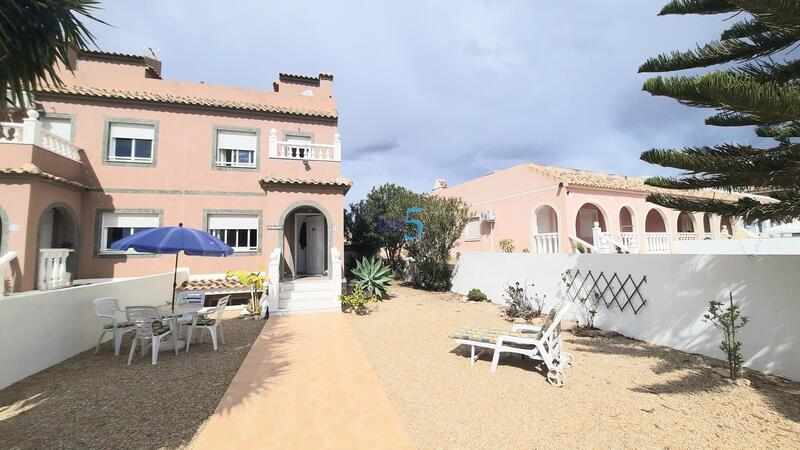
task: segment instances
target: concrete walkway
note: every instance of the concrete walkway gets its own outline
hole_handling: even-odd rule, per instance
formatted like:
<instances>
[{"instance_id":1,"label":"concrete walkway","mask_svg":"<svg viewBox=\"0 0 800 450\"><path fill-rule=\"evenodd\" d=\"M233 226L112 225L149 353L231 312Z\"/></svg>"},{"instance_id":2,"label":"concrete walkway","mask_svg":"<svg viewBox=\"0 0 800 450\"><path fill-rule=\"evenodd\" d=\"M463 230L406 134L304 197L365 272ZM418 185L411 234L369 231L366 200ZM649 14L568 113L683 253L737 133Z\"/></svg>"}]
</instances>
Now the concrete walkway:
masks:
<instances>
[{"instance_id":1,"label":"concrete walkway","mask_svg":"<svg viewBox=\"0 0 800 450\"><path fill-rule=\"evenodd\" d=\"M214 413L192 442L191 447L196 449L315 448L413 448L405 433L360 345L343 315L335 313L272 317L264 327Z\"/></svg>"}]
</instances>

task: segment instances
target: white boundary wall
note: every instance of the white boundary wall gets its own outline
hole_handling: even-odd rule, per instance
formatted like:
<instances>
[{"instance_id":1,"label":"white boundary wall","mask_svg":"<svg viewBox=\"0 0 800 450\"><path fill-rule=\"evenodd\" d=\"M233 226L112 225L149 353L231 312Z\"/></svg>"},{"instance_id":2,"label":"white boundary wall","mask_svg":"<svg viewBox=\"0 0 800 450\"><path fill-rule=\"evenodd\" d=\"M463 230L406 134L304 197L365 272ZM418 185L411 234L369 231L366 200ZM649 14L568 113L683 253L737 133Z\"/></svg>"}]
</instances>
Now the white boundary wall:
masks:
<instances>
[{"instance_id":1,"label":"white boundary wall","mask_svg":"<svg viewBox=\"0 0 800 450\"><path fill-rule=\"evenodd\" d=\"M706 254L729 255L800 255L800 238L794 237L787 238L764 238L742 239L725 239L682 241L673 241L673 254Z\"/></svg>"},{"instance_id":2,"label":"white boundary wall","mask_svg":"<svg viewBox=\"0 0 800 450\"><path fill-rule=\"evenodd\" d=\"M0 389L95 346L100 332L99 321L94 310L93 299L100 297L118 297L121 307L137 305L162 305L170 298L172 293L173 273L165 273L146 277L118 280L45 291L31 291L0 298ZM178 285L188 278L188 273L183 269L178 270ZM98 357L113 358L113 352ZM119 363L124 364L124 358L120 358ZM109 332L106 341L113 336Z\"/></svg>"},{"instance_id":3,"label":"white boundary wall","mask_svg":"<svg viewBox=\"0 0 800 450\"><path fill-rule=\"evenodd\" d=\"M721 359L725 357L718 347L723 335L717 329L701 320L711 299L725 300L732 290L734 298L751 321L739 334L746 366L800 381L800 256L704 255L539 254L519 253L461 253L454 275L452 291L464 295L472 288L479 288L495 302L503 303L503 284L517 281L535 283L534 291L547 295L546 310L566 298L561 276L567 269L632 275L636 280L647 275L647 281L640 289L648 303L635 315L629 306L625 311L607 308L601 303L595 324L599 328L613 330L630 337L688 352L697 353Z\"/></svg>"}]
</instances>

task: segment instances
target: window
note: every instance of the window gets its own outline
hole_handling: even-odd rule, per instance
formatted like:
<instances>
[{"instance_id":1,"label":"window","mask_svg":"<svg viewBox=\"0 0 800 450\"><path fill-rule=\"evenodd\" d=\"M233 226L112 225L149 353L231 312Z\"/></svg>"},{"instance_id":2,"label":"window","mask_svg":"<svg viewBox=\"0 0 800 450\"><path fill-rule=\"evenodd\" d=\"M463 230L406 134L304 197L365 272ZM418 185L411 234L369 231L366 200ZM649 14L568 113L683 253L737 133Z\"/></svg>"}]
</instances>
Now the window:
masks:
<instances>
[{"instance_id":1,"label":"window","mask_svg":"<svg viewBox=\"0 0 800 450\"><path fill-rule=\"evenodd\" d=\"M58 118L44 117L42 120L42 129L69 141L72 141L72 123L70 118Z\"/></svg>"},{"instance_id":2,"label":"window","mask_svg":"<svg viewBox=\"0 0 800 450\"><path fill-rule=\"evenodd\" d=\"M480 240L481 236L481 223L479 218L473 218L467 223L466 230L466 240Z\"/></svg>"},{"instance_id":3,"label":"window","mask_svg":"<svg viewBox=\"0 0 800 450\"><path fill-rule=\"evenodd\" d=\"M217 142L216 165L226 167L237 167L256 168L257 133L253 132L229 131L221 130L217 132Z\"/></svg>"},{"instance_id":4,"label":"window","mask_svg":"<svg viewBox=\"0 0 800 450\"><path fill-rule=\"evenodd\" d=\"M159 215L154 213L125 213L105 212L102 216L102 225L100 247L100 253L126 253L111 249L111 245L115 242L123 238L135 233L159 226ZM131 250L127 253L137 253Z\"/></svg>"},{"instance_id":5,"label":"window","mask_svg":"<svg viewBox=\"0 0 800 450\"><path fill-rule=\"evenodd\" d=\"M108 154L108 160L118 162L153 163L153 144L155 132L155 126L150 125L119 123L111 123L109 133L110 136Z\"/></svg>"},{"instance_id":6,"label":"window","mask_svg":"<svg viewBox=\"0 0 800 450\"><path fill-rule=\"evenodd\" d=\"M219 215L208 215L208 227L209 233L218 238L233 248L235 252L250 252L258 250L259 240L258 232L259 230L259 219L257 215Z\"/></svg>"}]
</instances>

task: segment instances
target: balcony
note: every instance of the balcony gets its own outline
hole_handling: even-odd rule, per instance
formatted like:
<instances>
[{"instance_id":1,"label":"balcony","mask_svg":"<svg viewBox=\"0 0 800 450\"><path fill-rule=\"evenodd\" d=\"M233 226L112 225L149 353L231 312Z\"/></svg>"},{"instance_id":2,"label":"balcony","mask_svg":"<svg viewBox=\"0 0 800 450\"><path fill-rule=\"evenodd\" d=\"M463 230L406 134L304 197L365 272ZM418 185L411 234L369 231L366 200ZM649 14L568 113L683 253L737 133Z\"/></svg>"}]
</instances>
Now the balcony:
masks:
<instances>
[{"instance_id":1,"label":"balcony","mask_svg":"<svg viewBox=\"0 0 800 450\"><path fill-rule=\"evenodd\" d=\"M338 133L334 135L334 141L330 144L323 144L319 143L287 140L279 142L276 129L271 129L269 137L269 157L276 159L289 159L307 161L320 161L341 162L341 141Z\"/></svg>"},{"instance_id":2,"label":"balcony","mask_svg":"<svg viewBox=\"0 0 800 450\"><path fill-rule=\"evenodd\" d=\"M0 123L0 127L2 127L4 136L0 137L0 144L31 144L74 161L80 162L79 147L72 142L42 128L42 122L38 120L39 112L29 109L27 118L21 123L4 122Z\"/></svg>"}]
</instances>

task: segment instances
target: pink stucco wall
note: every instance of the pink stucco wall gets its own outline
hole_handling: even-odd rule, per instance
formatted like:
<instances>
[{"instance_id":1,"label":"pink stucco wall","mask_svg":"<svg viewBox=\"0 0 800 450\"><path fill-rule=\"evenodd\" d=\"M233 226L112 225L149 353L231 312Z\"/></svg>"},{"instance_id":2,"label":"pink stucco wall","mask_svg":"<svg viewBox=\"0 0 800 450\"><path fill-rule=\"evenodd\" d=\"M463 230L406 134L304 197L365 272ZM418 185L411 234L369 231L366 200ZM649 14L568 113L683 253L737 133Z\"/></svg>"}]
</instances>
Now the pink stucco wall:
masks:
<instances>
[{"instance_id":1,"label":"pink stucco wall","mask_svg":"<svg viewBox=\"0 0 800 450\"><path fill-rule=\"evenodd\" d=\"M611 232L613 238L617 240L622 226L627 226L621 231L630 231L630 225L639 235L640 250L646 251L646 244L642 236L645 231L647 214L651 209L666 218L666 231L675 235L678 231L678 211L671 210L646 202L644 193L574 186L559 186L559 180L536 170L525 163L434 192L434 195L460 197L470 204L473 214L477 217L482 211L494 210L497 215L491 238L489 226L484 225L480 240L467 240L465 233L454 251L492 251L492 242L496 251L500 251L498 242L502 239L513 239L516 251L526 249L535 253L536 211L544 205L551 206L557 215L560 252L573 252L569 236L578 234L577 223L581 207L596 208L600 211L599 221L602 231ZM703 213L691 214L697 231L701 231L699 224L703 224ZM721 217L711 216L710 223L716 233L720 228ZM620 211L626 207L631 216L620 220ZM648 224L647 231L654 231L652 222Z\"/></svg>"},{"instance_id":2,"label":"pink stucco wall","mask_svg":"<svg viewBox=\"0 0 800 450\"><path fill-rule=\"evenodd\" d=\"M175 260L170 256L121 256L97 255L99 236L98 215L101 210L145 210L161 214L164 225L176 225L180 222L189 227L204 229L204 212L244 211L261 213L260 251L226 258L181 257L180 266L189 267L193 274L218 273L237 268L255 269L265 264L272 249L283 246L279 239L282 216L296 205L307 204L321 209L330 220L329 246L343 250L343 224L344 190L340 187L287 186L262 188L259 182L264 177L328 180L341 176L340 161L303 161L270 158L268 142L271 128L277 130L279 140L283 140L286 132L300 132L312 136L315 143L332 144L337 130L337 119L323 120L298 116L238 112L221 109L192 108L143 102L133 102L42 94L36 97L44 117L49 114L71 117L75 143L84 150L80 164L31 145L3 144L3 148L11 150L0 155L0 167L17 167L31 161L43 170L89 186L90 191L68 188L61 184L31 179L1 179L0 205L19 230L3 236L10 250L18 251L24 289L33 288L38 257L37 234L42 211L55 202L75 213L77 229L77 278L97 278L146 275L171 270ZM75 72L62 71L65 84L248 102L335 112L331 78L323 76L318 87L281 82L277 92L145 78L145 68L138 64L78 59ZM112 165L105 161L104 150L107 140L107 121L117 119L156 122L155 165ZM221 169L213 167L215 127L259 130L258 169ZM313 91L313 96L302 95L305 90Z\"/></svg>"}]
</instances>

